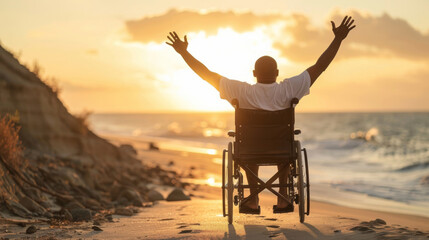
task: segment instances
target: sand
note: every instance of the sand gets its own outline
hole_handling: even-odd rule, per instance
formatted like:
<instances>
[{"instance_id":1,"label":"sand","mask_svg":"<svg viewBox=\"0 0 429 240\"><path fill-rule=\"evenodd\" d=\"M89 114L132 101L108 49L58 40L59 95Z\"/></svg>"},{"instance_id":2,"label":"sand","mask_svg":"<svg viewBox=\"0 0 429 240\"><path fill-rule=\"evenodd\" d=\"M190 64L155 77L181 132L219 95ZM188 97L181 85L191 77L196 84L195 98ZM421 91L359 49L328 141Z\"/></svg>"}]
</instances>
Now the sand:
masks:
<instances>
[{"instance_id":1,"label":"sand","mask_svg":"<svg viewBox=\"0 0 429 240\"><path fill-rule=\"evenodd\" d=\"M6 238L40 237L48 239L47 237L85 239L429 239L429 218L409 215L359 209L340 206L328 203L315 201L311 202L311 215L306 217L305 223L300 224L297 209L293 213L279 214L272 214L272 206L275 202L275 198L272 194L263 192L260 197L261 215L238 214L238 207L234 207L234 219L233 224L229 225L226 217L222 217L222 205L220 188L205 184L199 185L195 183L205 183L203 180L220 173L220 165L215 161L218 156L170 151L145 151L147 143L132 142L139 151L139 155L144 162L169 168L189 176L188 181L193 182L186 190L192 195L192 200L173 202L161 201L157 202L151 207L139 209L139 213L129 217L113 215L113 222L103 222L98 227L103 231L94 231L92 222L87 222L52 228L47 224L35 224L37 231L31 235L25 234L27 227L21 227L14 224L1 224L0 237ZM155 186L165 197L172 188L159 186ZM114 143L123 143L125 139L110 139ZM214 160L207 161L207 157Z\"/></svg>"},{"instance_id":2,"label":"sand","mask_svg":"<svg viewBox=\"0 0 429 240\"><path fill-rule=\"evenodd\" d=\"M229 225L222 215L221 200L209 200L195 199L190 201L176 202L161 202L152 208L148 209L131 218L121 218L119 223L109 223L104 226L104 231L97 234L97 238L104 239L117 239L121 238L138 239L172 239L176 238L197 239L315 239L386 239L402 237L411 238L426 238L427 234L417 232L415 229L402 225L396 225L400 223L407 224L426 220L404 215L392 215L367 211L360 212L356 209L348 209L325 203L313 202L314 210L304 224L299 223L297 212L285 214L273 214L270 205L262 204L262 215L250 215L238 214L237 208L234 211L235 217L233 225ZM353 231L349 229L359 226L366 227L360 222L372 220L382 216L388 224L371 227L364 231ZM423 224L417 224L423 228ZM409 217L411 219L403 219Z\"/></svg>"}]
</instances>

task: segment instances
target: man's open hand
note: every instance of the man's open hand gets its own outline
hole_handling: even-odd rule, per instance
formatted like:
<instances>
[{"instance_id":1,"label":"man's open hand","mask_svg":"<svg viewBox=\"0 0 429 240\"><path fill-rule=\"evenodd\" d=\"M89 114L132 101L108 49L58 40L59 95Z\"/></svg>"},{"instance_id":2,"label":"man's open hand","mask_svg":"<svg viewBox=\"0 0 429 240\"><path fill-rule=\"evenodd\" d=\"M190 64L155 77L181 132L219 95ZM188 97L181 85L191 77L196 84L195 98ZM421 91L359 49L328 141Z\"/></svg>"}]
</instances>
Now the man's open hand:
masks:
<instances>
[{"instance_id":1,"label":"man's open hand","mask_svg":"<svg viewBox=\"0 0 429 240\"><path fill-rule=\"evenodd\" d=\"M167 36L167 37L171 42L172 43L168 42L165 43L171 46L180 54L186 52L188 44L187 38L186 34L184 37L184 41L180 40L180 39L176 32L169 32L170 36Z\"/></svg>"},{"instance_id":2,"label":"man's open hand","mask_svg":"<svg viewBox=\"0 0 429 240\"><path fill-rule=\"evenodd\" d=\"M335 35L335 37L341 40L345 39L350 31L357 26L355 25L351 26L354 22L355 21L351 18L353 17L346 16L342 21L341 25L337 27L335 27L335 24L332 20L331 22L332 26L332 30Z\"/></svg>"}]
</instances>

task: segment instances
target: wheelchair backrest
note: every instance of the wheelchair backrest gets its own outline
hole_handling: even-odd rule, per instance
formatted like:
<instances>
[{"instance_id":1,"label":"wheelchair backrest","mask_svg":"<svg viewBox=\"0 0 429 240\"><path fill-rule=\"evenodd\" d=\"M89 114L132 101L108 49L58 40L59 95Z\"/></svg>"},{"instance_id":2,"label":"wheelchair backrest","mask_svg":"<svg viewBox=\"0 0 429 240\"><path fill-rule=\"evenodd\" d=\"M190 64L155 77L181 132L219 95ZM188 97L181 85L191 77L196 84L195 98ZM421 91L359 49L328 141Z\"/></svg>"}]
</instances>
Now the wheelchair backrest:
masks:
<instances>
[{"instance_id":1,"label":"wheelchair backrest","mask_svg":"<svg viewBox=\"0 0 429 240\"><path fill-rule=\"evenodd\" d=\"M294 132L294 109L293 104L295 104L299 101L296 98L291 105L291 107L283 110L273 111L246 109L242 109L237 106L239 106L237 101L233 102L236 107L235 112L236 137L234 146L235 148L234 154L243 155L248 155L285 154L289 154L293 153Z\"/></svg>"}]
</instances>

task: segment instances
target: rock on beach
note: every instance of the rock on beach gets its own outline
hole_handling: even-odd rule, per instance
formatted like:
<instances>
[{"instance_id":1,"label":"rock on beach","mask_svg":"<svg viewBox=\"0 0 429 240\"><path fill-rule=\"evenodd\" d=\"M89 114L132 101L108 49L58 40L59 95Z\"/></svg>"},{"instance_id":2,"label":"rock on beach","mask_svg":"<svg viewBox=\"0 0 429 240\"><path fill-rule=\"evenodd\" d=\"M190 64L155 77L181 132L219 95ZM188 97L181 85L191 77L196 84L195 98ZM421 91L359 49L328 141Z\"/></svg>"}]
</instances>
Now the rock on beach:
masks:
<instances>
[{"instance_id":1,"label":"rock on beach","mask_svg":"<svg viewBox=\"0 0 429 240\"><path fill-rule=\"evenodd\" d=\"M73 221L88 221L92 219L92 215L90 211L90 210L82 208L76 208L71 210L71 214L73 218Z\"/></svg>"},{"instance_id":2,"label":"rock on beach","mask_svg":"<svg viewBox=\"0 0 429 240\"><path fill-rule=\"evenodd\" d=\"M156 201L164 200L164 199L163 195L159 192L153 189L151 190L147 193L147 198L148 196L149 201L153 202Z\"/></svg>"},{"instance_id":3,"label":"rock on beach","mask_svg":"<svg viewBox=\"0 0 429 240\"><path fill-rule=\"evenodd\" d=\"M190 200L190 197L185 194L182 189L176 188L168 195L168 196L166 200L169 201L177 201Z\"/></svg>"}]
</instances>

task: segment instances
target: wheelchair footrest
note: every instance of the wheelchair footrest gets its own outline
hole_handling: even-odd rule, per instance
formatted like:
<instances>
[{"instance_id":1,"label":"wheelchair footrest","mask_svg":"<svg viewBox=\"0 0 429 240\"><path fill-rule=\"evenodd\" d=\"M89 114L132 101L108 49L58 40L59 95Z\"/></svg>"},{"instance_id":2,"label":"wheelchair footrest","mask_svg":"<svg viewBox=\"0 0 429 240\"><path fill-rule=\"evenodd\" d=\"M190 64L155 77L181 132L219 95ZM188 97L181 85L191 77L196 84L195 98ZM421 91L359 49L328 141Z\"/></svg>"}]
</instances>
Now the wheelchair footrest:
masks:
<instances>
[{"instance_id":1,"label":"wheelchair footrest","mask_svg":"<svg viewBox=\"0 0 429 240\"><path fill-rule=\"evenodd\" d=\"M260 214L260 206L258 206L258 209L253 209L243 205L242 204L239 208L239 213L250 214Z\"/></svg>"},{"instance_id":2,"label":"wheelchair footrest","mask_svg":"<svg viewBox=\"0 0 429 240\"><path fill-rule=\"evenodd\" d=\"M294 205L292 204L289 205L283 208L277 208L277 205L273 205L273 213L282 213L293 212L294 210Z\"/></svg>"}]
</instances>

